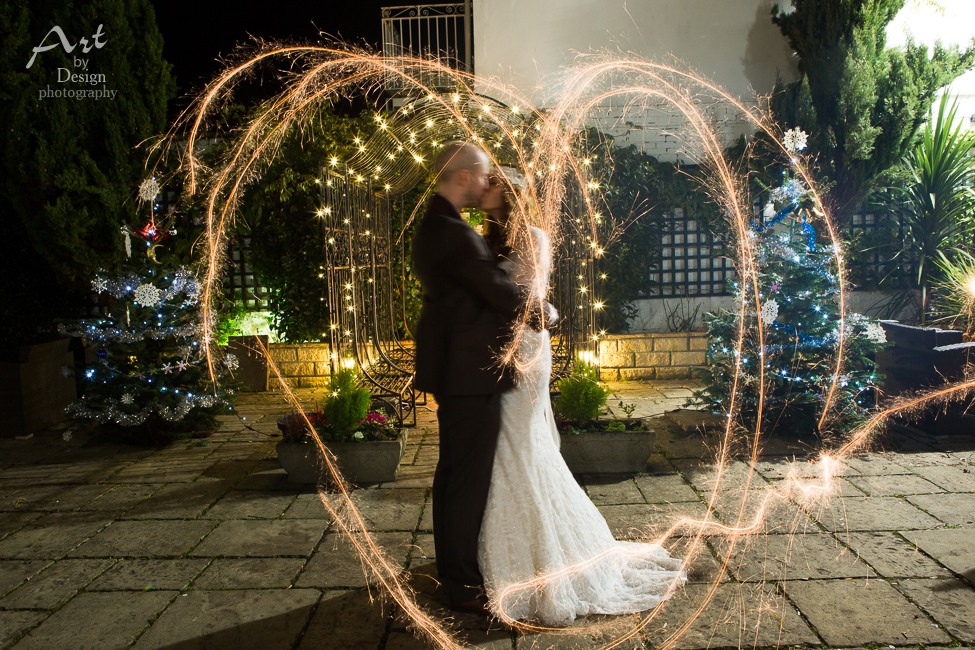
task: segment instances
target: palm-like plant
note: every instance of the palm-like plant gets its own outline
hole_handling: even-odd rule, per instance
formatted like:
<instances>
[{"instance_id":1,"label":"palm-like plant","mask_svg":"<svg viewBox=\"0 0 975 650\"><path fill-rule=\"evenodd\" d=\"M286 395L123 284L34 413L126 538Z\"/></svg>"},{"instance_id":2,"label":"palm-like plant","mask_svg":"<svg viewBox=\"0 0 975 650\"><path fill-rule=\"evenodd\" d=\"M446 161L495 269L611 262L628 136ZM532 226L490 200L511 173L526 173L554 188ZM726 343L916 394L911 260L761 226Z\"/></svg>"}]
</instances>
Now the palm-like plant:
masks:
<instances>
[{"instance_id":1,"label":"palm-like plant","mask_svg":"<svg viewBox=\"0 0 975 650\"><path fill-rule=\"evenodd\" d=\"M945 96L941 98L936 119L930 115L919 142L904 160L912 181L896 193L898 200L893 206L904 230L903 248L896 254L913 269L911 281L917 303L917 321L924 326L928 317L931 289L937 274L936 262L945 256L949 259L965 246L971 245L975 234L975 193L970 185L973 175L973 160L968 153L975 144L975 136L954 125L958 105Z\"/></svg>"}]
</instances>

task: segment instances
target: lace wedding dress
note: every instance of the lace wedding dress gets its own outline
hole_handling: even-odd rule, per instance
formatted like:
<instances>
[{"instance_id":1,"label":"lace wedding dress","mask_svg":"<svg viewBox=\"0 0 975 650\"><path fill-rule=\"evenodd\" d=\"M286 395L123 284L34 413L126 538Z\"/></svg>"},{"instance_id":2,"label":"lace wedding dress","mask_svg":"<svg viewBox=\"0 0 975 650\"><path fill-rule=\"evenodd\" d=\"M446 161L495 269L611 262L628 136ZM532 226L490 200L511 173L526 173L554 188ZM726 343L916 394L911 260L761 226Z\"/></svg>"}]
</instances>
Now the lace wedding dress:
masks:
<instances>
[{"instance_id":1,"label":"lace wedding dress","mask_svg":"<svg viewBox=\"0 0 975 650\"><path fill-rule=\"evenodd\" d=\"M503 620L537 620L548 625L569 625L576 617L592 614L627 614L653 608L686 580L679 560L671 558L659 545L616 541L599 511L575 480L559 454L560 443L549 397L551 355L548 331L537 333L525 329L516 355L519 366L531 368L521 373L517 385L502 396L502 421L489 495L480 534L478 559L493 612ZM509 275L520 284L533 285L537 295L544 296L551 258L546 234L532 227L533 246L534 260L522 260L516 251Z\"/></svg>"}]
</instances>

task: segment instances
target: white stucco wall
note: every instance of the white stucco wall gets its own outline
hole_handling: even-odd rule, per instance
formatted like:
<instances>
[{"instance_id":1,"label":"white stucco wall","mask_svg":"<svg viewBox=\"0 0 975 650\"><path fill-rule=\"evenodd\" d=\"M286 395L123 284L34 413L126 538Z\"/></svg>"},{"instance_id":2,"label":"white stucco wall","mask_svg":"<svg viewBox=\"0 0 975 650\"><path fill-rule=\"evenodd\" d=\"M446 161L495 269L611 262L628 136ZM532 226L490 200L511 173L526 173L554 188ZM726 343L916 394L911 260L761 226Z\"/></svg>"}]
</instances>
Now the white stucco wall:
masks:
<instances>
[{"instance_id":1,"label":"white stucco wall","mask_svg":"<svg viewBox=\"0 0 975 650\"><path fill-rule=\"evenodd\" d=\"M735 307L733 296L705 296L680 299L675 297L642 299L634 301L639 313L630 321L630 333L657 333L670 331L667 320L668 314L676 310L677 315L689 318L700 304L695 323L698 330L705 329L704 317L707 312L717 312L720 308L731 312ZM887 317L886 306L891 297L881 292L871 291L851 291L846 294L846 312L850 314L857 313L873 317ZM905 317L907 313L901 313L899 317Z\"/></svg>"},{"instance_id":2,"label":"white stucco wall","mask_svg":"<svg viewBox=\"0 0 975 650\"><path fill-rule=\"evenodd\" d=\"M622 0L474 0L475 65L478 76L494 77L527 95L536 106L549 106L561 67L573 61L577 53L609 49L634 53L651 61L670 62L675 58L685 67L715 82L731 94L749 103L757 92L763 95L771 91L778 75L791 82L796 76L792 51L769 17L774 0L643 0L635 2ZM628 115L619 107L607 106L594 120L617 138L617 144L636 144L664 161L677 159L679 148L664 131L673 130L679 118L668 120L666 115ZM718 108L724 136L729 139L755 129ZM646 124L644 131L626 129L624 121Z\"/></svg>"},{"instance_id":3,"label":"white stucco wall","mask_svg":"<svg viewBox=\"0 0 975 650\"><path fill-rule=\"evenodd\" d=\"M975 33L975 0L938 0L938 3L924 2L908 2L887 28L888 47L902 46L910 38L931 48L938 41L947 46L957 45L963 48L970 45ZM958 100L958 114L962 127L967 130L975 130L975 69L955 79L945 91Z\"/></svg>"}]
</instances>

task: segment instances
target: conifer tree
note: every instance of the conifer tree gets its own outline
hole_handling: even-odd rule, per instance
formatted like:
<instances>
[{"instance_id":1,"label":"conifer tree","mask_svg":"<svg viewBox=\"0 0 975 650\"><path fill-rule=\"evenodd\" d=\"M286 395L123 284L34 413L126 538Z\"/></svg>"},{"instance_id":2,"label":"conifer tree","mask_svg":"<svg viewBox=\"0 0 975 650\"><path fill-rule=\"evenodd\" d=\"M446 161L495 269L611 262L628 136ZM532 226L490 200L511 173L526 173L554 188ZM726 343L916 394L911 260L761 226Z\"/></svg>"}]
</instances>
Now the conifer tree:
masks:
<instances>
[{"instance_id":1,"label":"conifer tree","mask_svg":"<svg viewBox=\"0 0 975 650\"><path fill-rule=\"evenodd\" d=\"M826 438L845 434L869 416L875 397L873 389L879 381L872 355L885 344L885 334L878 321L856 314L847 314L843 335L843 364L836 376L836 358L840 339L838 294L841 289L837 274L834 245L820 243L813 226L809 190L786 170L778 187L770 189L762 223L755 223L750 234L758 269L756 279L762 310L747 309L742 329L740 311L721 311L708 317L709 347L706 355L705 388L695 394L695 403L736 418L736 422L750 432L756 429L760 394L764 385L762 432L767 434ZM747 277L731 283L736 303L753 304L756 288ZM830 413L822 430L819 424L834 375L838 378ZM801 149L806 136L796 129L786 136L786 146ZM737 346L741 329L746 333L740 351ZM732 409L732 391L736 388L734 414Z\"/></svg>"},{"instance_id":2,"label":"conifer tree","mask_svg":"<svg viewBox=\"0 0 975 650\"><path fill-rule=\"evenodd\" d=\"M91 282L94 293L110 295L108 313L74 327L61 327L63 334L83 337L87 345L97 348L98 362L88 367L81 379L84 397L67 408L70 416L94 420L112 437L129 443L158 444L214 427L216 414L225 413L234 400L230 374L240 363L231 353L212 360L218 384L211 382L210 365L205 352L199 300L200 286L191 268L174 265L166 249L177 232L152 220L140 228L124 233L126 252L122 275L97 274Z\"/></svg>"},{"instance_id":3,"label":"conifer tree","mask_svg":"<svg viewBox=\"0 0 975 650\"><path fill-rule=\"evenodd\" d=\"M798 55L799 80L779 89L771 104L777 121L788 128L798 127L811 134L810 148L828 189L825 200L838 223L844 221L863 199L912 148L937 91L975 64L975 42L965 49L936 45L929 56L928 47L910 42L903 48L887 48L885 29L905 4L906 0L793 0L790 12L774 5L771 17Z\"/></svg>"},{"instance_id":4,"label":"conifer tree","mask_svg":"<svg viewBox=\"0 0 975 650\"><path fill-rule=\"evenodd\" d=\"M167 102L176 91L169 64L162 59L163 43L150 0L34 0L27 2L0 0L0 211L6 231L0 251L0 291L4 296L0 322L0 346L29 339L54 316L75 316L67 311L85 303L88 279L100 268L109 268L118 261L122 243L120 225L137 223L135 192L144 175L145 154L137 146L164 130ZM56 26L73 49L67 52Z\"/></svg>"}]
</instances>

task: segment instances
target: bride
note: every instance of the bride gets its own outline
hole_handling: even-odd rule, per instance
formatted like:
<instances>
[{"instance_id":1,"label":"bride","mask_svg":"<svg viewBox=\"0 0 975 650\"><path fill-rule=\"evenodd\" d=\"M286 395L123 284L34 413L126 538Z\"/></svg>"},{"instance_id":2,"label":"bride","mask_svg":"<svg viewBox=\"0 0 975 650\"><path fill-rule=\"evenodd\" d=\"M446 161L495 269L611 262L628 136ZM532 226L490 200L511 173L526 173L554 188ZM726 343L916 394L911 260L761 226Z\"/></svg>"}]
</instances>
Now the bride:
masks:
<instances>
[{"instance_id":1,"label":"bride","mask_svg":"<svg viewBox=\"0 0 975 650\"><path fill-rule=\"evenodd\" d=\"M502 420L488 499L479 538L478 559L492 613L503 621L536 620L548 625L568 625L577 617L593 614L626 614L651 609L686 581L680 560L671 558L659 545L616 541L600 512L576 482L559 453L560 444L548 393L552 362L548 330L536 333L522 326L516 333L515 362L520 371L516 386L502 395ZM544 230L532 227L515 239L513 249L508 247L512 186L520 186L523 178L516 170L505 168L492 174L480 208L489 215L485 237L513 281L526 286L540 299L546 294L550 266L549 242Z\"/></svg>"}]
</instances>

